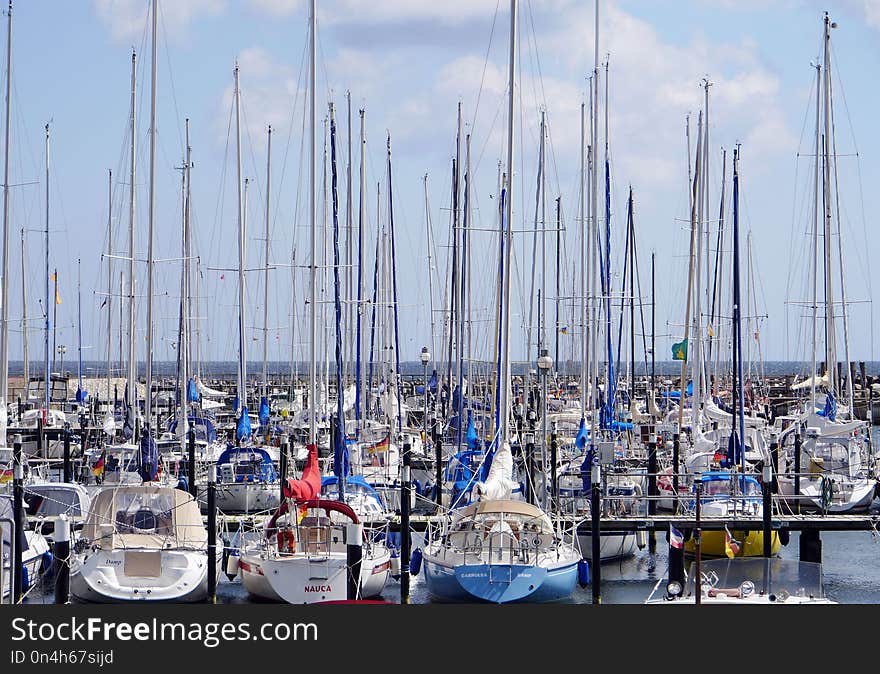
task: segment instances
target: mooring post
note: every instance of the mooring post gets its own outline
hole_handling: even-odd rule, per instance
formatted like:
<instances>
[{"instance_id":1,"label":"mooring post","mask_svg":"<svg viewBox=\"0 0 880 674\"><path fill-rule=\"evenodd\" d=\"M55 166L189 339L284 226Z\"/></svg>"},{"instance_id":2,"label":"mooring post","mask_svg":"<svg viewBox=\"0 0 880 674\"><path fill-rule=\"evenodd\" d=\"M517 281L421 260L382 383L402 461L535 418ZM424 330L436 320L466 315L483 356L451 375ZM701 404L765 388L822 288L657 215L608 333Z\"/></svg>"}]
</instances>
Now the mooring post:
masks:
<instances>
[{"instance_id":1,"label":"mooring post","mask_svg":"<svg viewBox=\"0 0 880 674\"><path fill-rule=\"evenodd\" d=\"M207 571L208 599L211 603L216 603L216 572L217 568L216 531L216 464L212 464L209 468L207 490L207 529L208 539L207 548L208 558L207 562L208 566Z\"/></svg>"},{"instance_id":2,"label":"mooring post","mask_svg":"<svg viewBox=\"0 0 880 674\"><path fill-rule=\"evenodd\" d=\"M526 499L528 503L535 504L536 500L535 487L535 469L534 450L535 446L534 439L534 431L527 431L525 434L526 441L525 446L526 478L525 482L526 492Z\"/></svg>"},{"instance_id":3,"label":"mooring post","mask_svg":"<svg viewBox=\"0 0 880 674\"><path fill-rule=\"evenodd\" d=\"M557 507L559 502L558 499L558 476L557 471L558 449L558 439L556 429L556 422L554 422L550 438L550 452L551 474L551 495L553 507Z\"/></svg>"},{"instance_id":4,"label":"mooring post","mask_svg":"<svg viewBox=\"0 0 880 674\"><path fill-rule=\"evenodd\" d=\"M765 465L762 470L763 522L762 521L763 534L763 556L769 558L772 553L772 509L771 490L773 475L773 470L771 466Z\"/></svg>"},{"instance_id":5,"label":"mooring post","mask_svg":"<svg viewBox=\"0 0 880 674\"><path fill-rule=\"evenodd\" d=\"M24 537L22 528L25 521L23 511L23 468L21 463L20 442L17 452L18 460L14 462L13 475L13 517L15 524L13 535L13 553L12 596L14 605L20 603L24 592L23 563L23 551L22 542Z\"/></svg>"},{"instance_id":6,"label":"mooring post","mask_svg":"<svg viewBox=\"0 0 880 674\"><path fill-rule=\"evenodd\" d=\"M285 498L284 493L289 467L289 436L284 436L280 446L279 469L279 492L280 502L283 503Z\"/></svg>"},{"instance_id":7,"label":"mooring post","mask_svg":"<svg viewBox=\"0 0 880 674\"><path fill-rule=\"evenodd\" d=\"M679 511L679 472L680 450L680 436L677 431L673 436L673 472L672 481L674 505L674 511L677 515Z\"/></svg>"},{"instance_id":8,"label":"mooring post","mask_svg":"<svg viewBox=\"0 0 880 674\"><path fill-rule=\"evenodd\" d=\"M401 480L401 502L400 539L401 575L400 579L401 593L401 604L409 604L410 564L410 500L411 458L410 454L411 446L408 440L403 445L403 460Z\"/></svg>"},{"instance_id":9,"label":"mooring post","mask_svg":"<svg viewBox=\"0 0 880 674\"><path fill-rule=\"evenodd\" d=\"M658 470L657 461L657 435L652 433L649 439L648 447L647 488L648 495L647 510L649 518L653 518L657 510L657 502L656 497L658 496L657 481L657 474ZM652 528L649 532L649 554L656 554L656 532Z\"/></svg>"},{"instance_id":10,"label":"mooring post","mask_svg":"<svg viewBox=\"0 0 880 674\"><path fill-rule=\"evenodd\" d=\"M800 497L801 493L800 486L801 460L801 437L799 432L795 433L794 446L794 481L795 511L799 515L801 511L801 504Z\"/></svg>"},{"instance_id":11,"label":"mooring post","mask_svg":"<svg viewBox=\"0 0 880 674\"><path fill-rule=\"evenodd\" d=\"M347 600L356 600L359 596L359 586L361 570L363 535L363 525L359 523L349 523L346 528L346 542L347 564L348 571L347 578Z\"/></svg>"},{"instance_id":12,"label":"mooring post","mask_svg":"<svg viewBox=\"0 0 880 674\"><path fill-rule=\"evenodd\" d=\"M695 528L693 536L694 538L695 560L695 604L700 606L702 593L701 562L701 495L702 477L701 473L696 473L694 478L695 496Z\"/></svg>"},{"instance_id":13,"label":"mooring post","mask_svg":"<svg viewBox=\"0 0 880 674\"><path fill-rule=\"evenodd\" d=\"M69 593L70 522L66 514L61 514L56 518L54 526L54 571L55 583L54 600L56 604L68 604Z\"/></svg>"},{"instance_id":14,"label":"mooring post","mask_svg":"<svg viewBox=\"0 0 880 674\"><path fill-rule=\"evenodd\" d=\"M600 511L601 467L597 464L592 466L591 471L591 560L592 604L601 604L601 584Z\"/></svg>"},{"instance_id":15,"label":"mooring post","mask_svg":"<svg viewBox=\"0 0 880 674\"><path fill-rule=\"evenodd\" d=\"M195 432L191 425L188 431L187 443L188 453L188 481L189 493L195 498L197 498L196 473L195 442Z\"/></svg>"},{"instance_id":16,"label":"mooring post","mask_svg":"<svg viewBox=\"0 0 880 674\"><path fill-rule=\"evenodd\" d=\"M800 561L818 563L822 563L822 552L821 531L818 529L806 529L801 531L799 539L799 555Z\"/></svg>"},{"instance_id":17,"label":"mooring post","mask_svg":"<svg viewBox=\"0 0 880 674\"><path fill-rule=\"evenodd\" d=\"M72 481L70 456L71 432L69 423L65 423L63 434L63 482L68 483Z\"/></svg>"},{"instance_id":18,"label":"mooring post","mask_svg":"<svg viewBox=\"0 0 880 674\"><path fill-rule=\"evenodd\" d=\"M36 452L36 456L39 458L43 458L44 435L43 430L43 421L41 416L38 416L37 421L37 429Z\"/></svg>"},{"instance_id":19,"label":"mooring post","mask_svg":"<svg viewBox=\"0 0 880 674\"><path fill-rule=\"evenodd\" d=\"M439 421L435 421L433 429L434 441L435 481L435 501L438 507L442 507L443 487L443 476L444 472L443 468L442 451L442 434L439 429Z\"/></svg>"}]
</instances>

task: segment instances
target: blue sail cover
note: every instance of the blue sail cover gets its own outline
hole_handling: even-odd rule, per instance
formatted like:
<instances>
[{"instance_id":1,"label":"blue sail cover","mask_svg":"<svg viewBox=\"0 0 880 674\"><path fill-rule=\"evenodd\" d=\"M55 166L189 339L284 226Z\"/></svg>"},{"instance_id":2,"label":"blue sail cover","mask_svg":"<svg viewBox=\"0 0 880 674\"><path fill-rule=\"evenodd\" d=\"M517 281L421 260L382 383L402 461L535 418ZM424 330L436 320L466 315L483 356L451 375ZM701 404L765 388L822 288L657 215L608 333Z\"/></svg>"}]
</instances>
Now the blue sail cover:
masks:
<instances>
[{"instance_id":1,"label":"blue sail cover","mask_svg":"<svg viewBox=\"0 0 880 674\"><path fill-rule=\"evenodd\" d=\"M88 392L83 389L79 386L78 386L75 399L78 404L84 404L88 397Z\"/></svg>"},{"instance_id":2,"label":"blue sail cover","mask_svg":"<svg viewBox=\"0 0 880 674\"><path fill-rule=\"evenodd\" d=\"M242 407L237 426L237 438L240 440L247 438L251 435L251 424L248 411L246 405Z\"/></svg>"},{"instance_id":3,"label":"blue sail cover","mask_svg":"<svg viewBox=\"0 0 880 674\"><path fill-rule=\"evenodd\" d=\"M832 422L836 420L837 408L837 403L833 393L829 392L826 396L825 405L822 411L817 412L819 415L825 417Z\"/></svg>"},{"instance_id":4,"label":"blue sail cover","mask_svg":"<svg viewBox=\"0 0 880 674\"><path fill-rule=\"evenodd\" d=\"M334 448L333 471L334 475L338 478L346 478L350 473L350 467L348 446L348 442L342 433L338 432L334 434Z\"/></svg>"},{"instance_id":5,"label":"blue sail cover","mask_svg":"<svg viewBox=\"0 0 880 674\"><path fill-rule=\"evenodd\" d=\"M269 402L267 397L263 396L260 401L259 418L261 425L266 426L268 423L270 416L270 409Z\"/></svg>"},{"instance_id":6,"label":"blue sail cover","mask_svg":"<svg viewBox=\"0 0 880 674\"><path fill-rule=\"evenodd\" d=\"M580 468L582 483L582 488L584 492L589 492L592 487L592 482L591 471L596 459L594 447L591 444L589 450L585 453L583 461Z\"/></svg>"},{"instance_id":7,"label":"blue sail cover","mask_svg":"<svg viewBox=\"0 0 880 674\"><path fill-rule=\"evenodd\" d=\"M200 395L196 384L193 378L190 378L187 385L187 400L192 403L196 403L200 401Z\"/></svg>"},{"instance_id":8,"label":"blue sail cover","mask_svg":"<svg viewBox=\"0 0 880 674\"><path fill-rule=\"evenodd\" d=\"M158 453L156 445L151 433L147 430L141 438L140 446L139 467L138 472L144 482L154 481L158 475Z\"/></svg>"},{"instance_id":9,"label":"blue sail cover","mask_svg":"<svg viewBox=\"0 0 880 674\"><path fill-rule=\"evenodd\" d=\"M472 450L479 449L480 443L476 430L473 417L472 411L468 409L468 421L466 437L468 448Z\"/></svg>"},{"instance_id":10,"label":"blue sail cover","mask_svg":"<svg viewBox=\"0 0 880 674\"><path fill-rule=\"evenodd\" d=\"M580 424L578 432L575 441L575 446L580 450L584 449L589 438L589 434L586 427L585 418L582 418Z\"/></svg>"},{"instance_id":11,"label":"blue sail cover","mask_svg":"<svg viewBox=\"0 0 880 674\"><path fill-rule=\"evenodd\" d=\"M126 440L131 439L134 435L134 426L132 410L130 406L126 404L124 408L124 421L122 431L122 435Z\"/></svg>"},{"instance_id":12,"label":"blue sail cover","mask_svg":"<svg viewBox=\"0 0 880 674\"><path fill-rule=\"evenodd\" d=\"M720 462L721 466L725 468L731 465L737 465L741 463L743 456L743 452L742 443L739 436L739 433L735 431L729 437L727 453L727 460Z\"/></svg>"}]
</instances>

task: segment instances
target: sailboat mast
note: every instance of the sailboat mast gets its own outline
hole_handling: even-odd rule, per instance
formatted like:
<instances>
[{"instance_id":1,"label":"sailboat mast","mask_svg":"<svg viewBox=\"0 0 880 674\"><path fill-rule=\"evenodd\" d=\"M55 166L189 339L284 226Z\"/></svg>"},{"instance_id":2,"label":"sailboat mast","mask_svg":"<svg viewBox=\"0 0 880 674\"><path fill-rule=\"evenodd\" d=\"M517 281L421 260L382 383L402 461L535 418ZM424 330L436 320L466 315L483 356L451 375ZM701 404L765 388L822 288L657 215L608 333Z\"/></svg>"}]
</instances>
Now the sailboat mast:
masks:
<instances>
[{"instance_id":1,"label":"sailboat mast","mask_svg":"<svg viewBox=\"0 0 880 674\"><path fill-rule=\"evenodd\" d=\"M580 340L581 366L580 379L582 420L586 417L589 374L587 355L588 328L589 324L587 309L587 280L590 268L587 253L587 243L589 235L589 229L585 207L587 193L586 138L586 119L585 104L581 103L581 134L579 206L581 257L580 272L580 317L581 329L579 333ZM590 94L592 97L592 83L590 84L591 89Z\"/></svg>"},{"instance_id":2,"label":"sailboat mast","mask_svg":"<svg viewBox=\"0 0 880 674\"><path fill-rule=\"evenodd\" d=\"M113 253L112 220L112 170L108 170L108 215L107 219L108 235L108 265L107 306L107 381L106 398L108 405L111 398L112 334L112 320L113 316L112 311L112 294L113 274L112 257ZM27 382L27 373L25 376L25 382Z\"/></svg>"},{"instance_id":3,"label":"sailboat mast","mask_svg":"<svg viewBox=\"0 0 880 674\"><path fill-rule=\"evenodd\" d=\"M6 416L8 391L9 357L9 335L8 316L9 294L9 163L10 133L12 33L12 0L8 2L7 25L6 84L5 117L4 167L3 198L3 246L2 273L0 273L0 284L2 288L2 307L0 315L0 409L2 409L3 422L0 426L0 445L6 446ZM25 373L25 388L28 384L28 377Z\"/></svg>"},{"instance_id":4,"label":"sailboat mast","mask_svg":"<svg viewBox=\"0 0 880 674\"><path fill-rule=\"evenodd\" d=\"M135 347L136 319L135 274L134 270L136 245L135 232L136 191L135 187L136 171L136 144L137 140L136 119L136 53L132 50L131 65L130 112L130 162L129 185L129 239L127 287L128 291L128 385L126 391L126 407L130 409L136 421L137 399L137 356ZM138 424L134 420L135 428Z\"/></svg>"},{"instance_id":5,"label":"sailboat mast","mask_svg":"<svg viewBox=\"0 0 880 674\"><path fill-rule=\"evenodd\" d=\"M50 130L50 126L48 122L45 126L45 228L44 232L45 242L45 312L44 363L45 371L44 375L45 391L44 401L46 414L48 414L50 399L50 384L51 380L50 369L49 335L50 331L50 317L49 308L50 304L49 273L49 223L50 219L49 202Z\"/></svg>"},{"instance_id":6,"label":"sailboat mast","mask_svg":"<svg viewBox=\"0 0 880 674\"><path fill-rule=\"evenodd\" d=\"M317 333L316 304L317 300L316 283L317 242L316 235L317 224L315 191L316 181L316 144L315 140L316 128L316 13L315 0L310 0L309 9L310 34L309 51L309 92L310 96L309 107L309 206L310 228L310 248L309 285L310 291L309 384L309 442L317 444L316 415L317 410L316 389L316 375Z\"/></svg>"},{"instance_id":7,"label":"sailboat mast","mask_svg":"<svg viewBox=\"0 0 880 674\"><path fill-rule=\"evenodd\" d=\"M83 393L82 382L82 325L81 302L81 259L78 258L77 263L77 331L78 367L78 390ZM82 400L77 401L81 406L84 401Z\"/></svg>"},{"instance_id":8,"label":"sailboat mast","mask_svg":"<svg viewBox=\"0 0 880 674\"><path fill-rule=\"evenodd\" d=\"M182 270L181 313L180 336L178 350L181 366L180 405L181 414L178 423L178 431L181 442L181 451L186 449L189 420L188 406L189 402L189 355L190 341L189 337L190 291L190 281L189 272L191 251L190 246L191 198L191 188L190 184L192 163L189 130L189 118L185 122L185 138L186 150L184 172L183 234L182 239L183 266Z\"/></svg>"},{"instance_id":9,"label":"sailboat mast","mask_svg":"<svg viewBox=\"0 0 880 674\"><path fill-rule=\"evenodd\" d=\"M265 223L264 260L265 264L264 271L263 336L263 364L262 377L263 391L262 395L268 399L269 392L268 383L268 318L269 284L270 226L270 203L271 151L272 128L269 124L267 131L267 153L266 176L266 204Z\"/></svg>"},{"instance_id":10,"label":"sailboat mast","mask_svg":"<svg viewBox=\"0 0 880 674\"><path fill-rule=\"evenodd\" d=\"M244 316L245 306L244 268L245 264L245 231L246 197L248 180L242 178L241 147L239 66L236 62L234 69L234 100L236 120L236 157L237 179L238 217L238 334L239 342L238 393L239 407L238 414L246 414L246 349L245 320Z\"/></svg>"},{"instance_id":11,"label":"sailboat mast","mask_svg":"<svg viewBox=\"0 0 880 674\"><path fill-rule=\"evenodd\" d=\"M27 292L26 261L25 234L24 227L21 230L21 251L22 295L22 324L23 346L23 372L25 392L26 398L30 380L29 367L28 332L27 299ZM5 442L5 439L0 438L0 442Z\"/></svg>"},{"instance_id":12,"label":"sailboat mast","mask_svg":"<svg viewBox=\"0 0 880 674\"><path fill-rule=\"evenodd\" d=\"M428 191L428 174L426 173L423 178L424 184L425 206L426 239L428 270L429 302L431 334L431 350L432 358L436 359L435 328L435 315L433 285L433 261L432 252L433 248L432 229Z\"/></svg>"},{"instance_id":13,"label":"sailboat mast","mask_svg":"<svg viewBox=\"0 0 880 674\"><path fill-rule=\"evenodd\" d=\"M589 328L590 347L589 354L591 371L590 376L591 402L591 424L590 433L591 445L595 443L598 436L598 420L596 412L598 397L598 319L599 305L597 291L597 277L599 265L598 224L598 171L596 167L597 161L599 133L598 128L599 88L599 0L595 0L594 40L594 65L591 87L590 115L591 131L590 153L588 157L590 169L590 223L588 239L591 252L589 265L590 285L588 291L590 295L589 304Z\"/></svg>"},{"instance_id":14,"label":"sailboat mast","mask_svg":"<svg viewBox=\"0 0 880 674\"><path fill-rule=\"evenodd\" d=\"M510 0L510 44L509 67L508 103L507 172L506 219L504 234L504 286L502 292L502 313L500 393L499 403L500 417L500 442L507 442L510 438L509 427L511 383L510 352L510 313L511 269L513 237L513 227L512 218L513 214L512 197L513 190L515 123L515 69L517 26L517 0Z\"/></svg>"},{"instance_id":15,"label":"sailboat mast","mask_svg":"<svg viewBox=\"0 0 880 674\"><path fill-rule=\"evenodd\" d=\"M827 373L829 377L828 390L833 395L837 395L834 314L833 316L834 298L832 279L832 222L831 169L831 151L830 88L831 84L830 71L830 33L831 23L827 12L824 19L824 81L823 85L824 107L824 115L823 181L825 280L825 352Z\"/></svg>"},{"instance_id":16,"label":"sailboat mast","mask_svg":"<svg viewBox=\"0 0 880 674\"><path fill-rule=\"evenodd\" d=\"M153 0L152 7L151 105L150 120L149 194L148 201L147 287L146 338L147 351L146 356L146 376L145 423L149 432L152 432L152 370L153 348L153 288L154 266L154 230L155 184L156 118L157 68L157 24L158 4L157 0Z\"/></svg>"},{"instance_id":17,"label":"sailboat mast","mask_svg":"<svg viewBox=\"0 0 880 674\"><path fill-rule=\"evenodd\" d=\"M365 110L360 108L359 112L360 122L360 158L359 191L358 248L356 335L356 414L358 435L359 439L365 408L364 386L362 379L362 372L364 360L364 347L366 342L363 338L364 302L364 229L366 217L366 199Z\"/></svg>"}]
</instances>

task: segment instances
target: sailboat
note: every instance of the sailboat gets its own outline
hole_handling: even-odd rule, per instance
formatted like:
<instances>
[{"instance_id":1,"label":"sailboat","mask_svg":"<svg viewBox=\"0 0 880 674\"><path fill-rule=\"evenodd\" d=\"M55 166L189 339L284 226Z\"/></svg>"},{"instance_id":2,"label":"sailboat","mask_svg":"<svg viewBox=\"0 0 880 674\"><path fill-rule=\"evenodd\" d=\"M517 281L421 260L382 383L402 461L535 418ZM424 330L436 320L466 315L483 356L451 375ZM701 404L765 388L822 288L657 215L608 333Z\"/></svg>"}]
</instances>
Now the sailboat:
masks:
<instances>
[{"instance_id":1,"label":"sailboat","mask_svg":"<svg viewBox=\"0 0 880 674\"><path fill-rule=\"evenodd\" d=\"M507 183L501 194L503 243L502 290L499 294L499 376L496 414L497 434L481 469L486 479L473 484L475 502L452 511L450 520L428 534L428 541L422 552L425 582L432 597L447 601L481 601L497 603L562 601L570 597L576 584L581 556L570 536L566 538L558 531L547 513L537 506L511 498L516 483L513 479L513 461L509 439L512 435L510 425L510 301L512 246L512 199L514 156L515 92L515 69L517 22L517 0L511 0L507 159L508 172Z\"/></svg>"},{"instance_id":2,"label":"sailboat","mask_svg":"<svg viewBox=\"0 0 880 674\"><path fill-rule=\"evenodd\" d=\"M780 458L779 489L790 509L842 513L864 511L874 499L877 483L874 467L877 458L873 451L868 422L856 419L853 408L852 377L848 377L847 405L843 405L844 393L842 385L835 373L837 332L835 318L835 306L842 307L845 359L849 362L847 302L844 286L844 260L839 258L841 298L836 300L833 279L832 225L835 205L839 216L838 189L833 182L836 178L836 146L834 138L831 86L831 30L837 27L825 13L823 29L824 63L816 65L816 97L813 231L812 236L812 375L797 387L809 388L809 398L806 406L779 434ZM824 263L824 296L825 372L819 377L817 373L818 286L821 261ZM820 409L817 391L820 387L825 390L824 404ZM824 240L823 261L819 256L820 235ZM838 230L838 247L841 252Z\"/></svg>"},{"instance_id":3,"label":"sailboat","mask_svg":"<svg viewBox=\"0 0 880 674\"><path fill-rule=\"evenodd\" d=\"M318 461L316 388L317 352L316 263L317 259L315 187L316 44L316 2L311 0L309 7L309 98L310 142L309 199L311 232L310 303L309 439L307 460L300 479L288 479L284 486L284 499L258 536L239 551L238 568L243 584L251 594L270 600L299 604L350 599L349 578L356 572L348 566L348 547L360 547L361 561L356 586L357 599L378 596L383 590L391 569L391 553L381 541L366 536L357 514L345 501L320 498L321 474ZM343 435L337 438L337 468L344 460L344 420L340 416L338 425Z\"/></svg>"},{"instance_id":4,"label":"sailboat","mask_svg":"<svg viewBox=\"0 0 880 674\"><path fill-rule=\"evenodd\" d=\"M239 362L238 383L235 410L238 419L235 431L237 442L235 446L229 446L217 459L218 479L217 506L223 512L250 512L270 510L280 505L280 481L272 458L267 449L256 444L248 411L245 324L246 319L244 266L245 262L245 239L248 179L241 181L240 93L238 64L234 70L234 95L236 119L236 138L238 177L238 309Z\"/></svg>"}]
</instances>

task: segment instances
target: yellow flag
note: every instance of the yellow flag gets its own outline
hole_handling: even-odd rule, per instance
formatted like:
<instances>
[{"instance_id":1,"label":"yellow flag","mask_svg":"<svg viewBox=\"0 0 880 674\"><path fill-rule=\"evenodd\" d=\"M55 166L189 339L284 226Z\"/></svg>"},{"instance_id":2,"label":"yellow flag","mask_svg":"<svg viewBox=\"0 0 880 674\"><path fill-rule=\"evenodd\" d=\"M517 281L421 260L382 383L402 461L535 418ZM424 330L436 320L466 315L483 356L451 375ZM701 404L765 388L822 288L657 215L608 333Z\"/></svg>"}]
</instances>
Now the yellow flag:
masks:
<instances>
[{"instance_id":1,"label":"yellow flag","mask_svg":"<svg viewBox=\"0 0 880 674\"><path fill-rule=\"evenodd\" d=\"M62 299L61 301L60 295L56 287L55 294L55 304L58 305L62 304Z\"/></svg>"},{"instance_id":2,"label":"yellow flag","mask_svg":"<svg viewBox=\"0 0 880 674\"><path fill-rule=\"evenodd\" d=\"M55 281L57 281L57 273L52 273L50 276L50 280Z\"/></svg>"}]
</instances>

